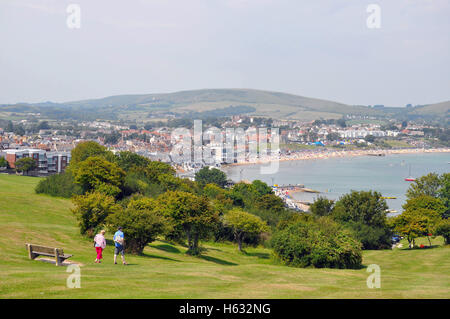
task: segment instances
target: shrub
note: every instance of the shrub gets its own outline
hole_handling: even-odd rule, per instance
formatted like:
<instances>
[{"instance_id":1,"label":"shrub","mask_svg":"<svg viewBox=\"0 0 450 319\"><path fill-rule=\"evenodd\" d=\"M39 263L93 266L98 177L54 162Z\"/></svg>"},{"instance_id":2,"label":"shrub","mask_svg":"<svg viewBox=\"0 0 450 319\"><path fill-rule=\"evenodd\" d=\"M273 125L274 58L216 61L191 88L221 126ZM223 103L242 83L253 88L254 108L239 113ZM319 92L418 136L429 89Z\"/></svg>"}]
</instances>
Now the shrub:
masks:
<instances>
[{"instance_id":1,"label":"shrub","mask_svg":"<svg viewBox=\"0 0 450 319\"><path fill-rule=\"evenodd\" d=\"M82 190L80 186L74 183L73 175L68 171L67 171L60 174L52 175L40 180L35 189L35 192L39 194L47 194L51 196L56 196L60 197L69 198L74 195L78 195L82 194Z\"/></svg>"},{"instance_id":2,"label":"shrub","mask_svg":"<svg viewBox=\"0 0 450 319\"><path fill-rule=\"evenodd\" d=\"M346 231L336 223L326 218L322 218L314 221L301 221L291 224L280 230L273 235L271 243L277 258L287 265L298 267L337 268L360 268L362 260L361 244L356 240Z\"/></svg>"}]
</instances>

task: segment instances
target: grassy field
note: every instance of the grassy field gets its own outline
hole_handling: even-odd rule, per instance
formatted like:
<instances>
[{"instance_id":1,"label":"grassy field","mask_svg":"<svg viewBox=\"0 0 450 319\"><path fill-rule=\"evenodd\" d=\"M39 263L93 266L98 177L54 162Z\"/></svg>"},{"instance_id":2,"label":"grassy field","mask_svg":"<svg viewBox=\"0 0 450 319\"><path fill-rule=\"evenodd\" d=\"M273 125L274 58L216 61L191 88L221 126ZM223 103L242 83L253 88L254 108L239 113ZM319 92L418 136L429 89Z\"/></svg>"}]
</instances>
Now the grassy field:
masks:
<instances>
[{"instance_id":1,"label":"grassy field","mask_svg":"<svg viewBox=\"0 0 450 319\"><path fill-rule=\"evenodd\" d=\"M269 248L248 248L245 253L238 253L235 244L202 243L206 253L200 257L192 257L185 254L187 248L162 241L154 242L146 248L144 256L127 256L128 266L112 265L111 233L106 236L109 240L103 264L94 264L95 253L90 240L79 235L74 216L70 212L71 201L34 194L33 189L39 179L28 177L0 175L0 224L3 232L0 238L0 298L448 298L450 291L450 249L442 246L442 239L437 237L434 242L435 248L414 250L402 249L379 251L364 251L363 265L378 264L381 268L381 289L368 289L366 283L368 274L365 268L358 270L314 269L300 269L283 266L273 260ZM67 272L65 267L28 259L25 246L27 242L65 248L65 252L74 255L71 260L81 263L81 289L71 289L66 287Z\"/></svg>"}]
</instances>

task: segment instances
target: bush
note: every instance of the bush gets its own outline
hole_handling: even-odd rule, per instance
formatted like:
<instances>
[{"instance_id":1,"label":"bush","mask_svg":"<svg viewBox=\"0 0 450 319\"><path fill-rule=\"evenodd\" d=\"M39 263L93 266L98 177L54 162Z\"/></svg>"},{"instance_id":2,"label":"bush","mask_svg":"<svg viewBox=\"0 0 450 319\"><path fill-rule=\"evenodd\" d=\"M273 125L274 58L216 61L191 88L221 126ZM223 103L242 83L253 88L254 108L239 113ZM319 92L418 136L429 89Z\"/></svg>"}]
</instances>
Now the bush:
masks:
<instances>
[{"instance_id":1,"label":"bush","mask_svg":"<svg viewBox=\"0 0 450 319\"><path fill-rule=\"evenodd\" d=\"M356 240L346 231L336 223L326 218L321 218L314 221L300 221L289 225L273 235L271 243L277 258L287 265L298 267L337 268L357 268L361 267L362 257L361 244Z\"/></svg>"},{"instance_id":2,"label":"bush","mask_svg":"<svg viewBox=\"0 0 450 319\"><path fill-rule=\"evenodd\" d=\"M56 196L60 197L69 198L74 195L78 195L82 194L82 190L80 186L74 183L73 175L68 171L58 174L49 176L39 182L34 190L38 194L47 194L51 196Z\"/></svg>"},{"instance_id":3,"label":"bush","mask_svg":"<svg viewBox=\"0 0 450 319\"><path fill-rule=\"evenodd\" d=\"M352 221L345 224L353 234L355 238L361 242L363 249L387 249L391 248L391 240L392 234L391 230L387 227L369 226L361 222L354 222Z\"/></svg>"}]
</instances>

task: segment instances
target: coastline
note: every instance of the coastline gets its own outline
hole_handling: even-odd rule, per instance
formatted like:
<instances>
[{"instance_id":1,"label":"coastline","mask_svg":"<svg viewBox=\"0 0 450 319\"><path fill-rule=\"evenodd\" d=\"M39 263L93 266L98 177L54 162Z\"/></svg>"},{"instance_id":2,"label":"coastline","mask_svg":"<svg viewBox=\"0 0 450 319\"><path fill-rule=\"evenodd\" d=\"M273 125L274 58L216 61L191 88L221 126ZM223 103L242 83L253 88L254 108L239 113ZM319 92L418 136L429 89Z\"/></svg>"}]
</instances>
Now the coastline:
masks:
<instances>
[{"instance_id":1,"label":"coastline","mask_svg":"<svg viewBox=\"0 0 450 319\"><path fill-rule=\"evenodd\" d=\"M429 149L419 148L413 148L409 149L395 149L373 150L358 150L338 151L330 150L319 152L310 152L306 151L294 153L290 155L282 155L277 161L311 160L348 157L365 156L384 156L394 154L411 154L434 153L450 153L450 148L433 148ZM269 159L263 159L261 160L244 162L227 164L223 164L222 167L228 167L246 165L250 165L267 164L275 160Z\"/></svg>"}]
</instances>

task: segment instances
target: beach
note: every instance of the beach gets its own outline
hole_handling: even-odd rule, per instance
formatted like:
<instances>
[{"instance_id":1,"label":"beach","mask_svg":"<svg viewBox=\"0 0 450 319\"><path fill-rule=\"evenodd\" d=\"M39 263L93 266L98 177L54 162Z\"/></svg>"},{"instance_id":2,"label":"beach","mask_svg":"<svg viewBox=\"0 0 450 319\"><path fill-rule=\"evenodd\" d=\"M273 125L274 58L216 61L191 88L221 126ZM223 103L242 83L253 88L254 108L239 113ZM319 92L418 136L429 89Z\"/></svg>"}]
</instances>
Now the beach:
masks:
<instances>
[{"instance_id":1,"label":"beach","mask_svg":"<svg viewBox=\"0 0 450 319\"><path fill-rule=\"evenodd\" d=\"M234 166L254 164L266 164L277 160L280 161L313 160L322 159L337 158L363 156L383 156L395 154L410 154L433 153L450 153L450 148L432 148L428 149L420 148L413 148L409 149L391 149L369 150L347 150L337 151L328 149L320 150L321 151L313 150L315 151L308 150L293 152L289 154L281 154L279 158L273 157L269 157L252 161L239 162L239 163L224 164L223 166Z\"/></svg>"}]
</instances>

